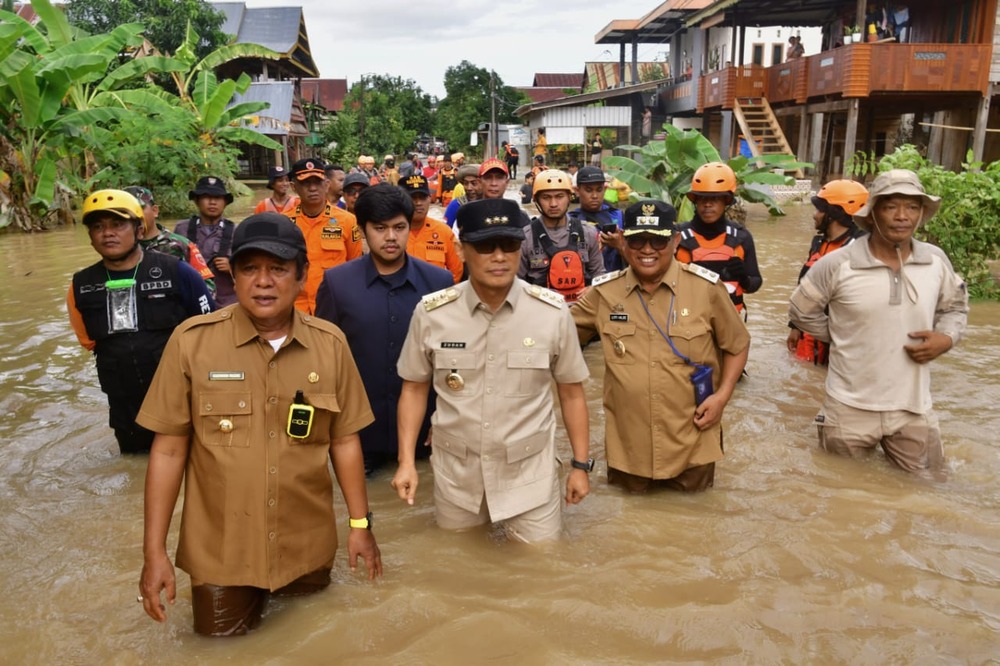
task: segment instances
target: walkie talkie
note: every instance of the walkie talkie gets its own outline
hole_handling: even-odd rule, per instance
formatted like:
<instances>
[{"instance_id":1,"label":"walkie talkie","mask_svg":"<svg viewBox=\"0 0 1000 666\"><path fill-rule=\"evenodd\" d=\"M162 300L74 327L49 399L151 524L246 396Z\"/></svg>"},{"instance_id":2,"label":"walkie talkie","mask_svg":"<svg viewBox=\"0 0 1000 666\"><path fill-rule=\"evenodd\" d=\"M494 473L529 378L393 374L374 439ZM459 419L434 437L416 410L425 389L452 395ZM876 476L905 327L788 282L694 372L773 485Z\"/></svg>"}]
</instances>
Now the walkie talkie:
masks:
<instances>
[{"instance_id":1,"label":"walkie talkie","mask_svg":"<svg viewBox=\"0 0 1000 666\"><path fill-rule=\"evenodd\" d=\"M298 439L303 439L309 436L311 429L314 413L314 408L310 405L306 404L302 390L297 390L292 404L290 405L287 428L287 433L290 437Z\"/></svg>"}]
</instances>

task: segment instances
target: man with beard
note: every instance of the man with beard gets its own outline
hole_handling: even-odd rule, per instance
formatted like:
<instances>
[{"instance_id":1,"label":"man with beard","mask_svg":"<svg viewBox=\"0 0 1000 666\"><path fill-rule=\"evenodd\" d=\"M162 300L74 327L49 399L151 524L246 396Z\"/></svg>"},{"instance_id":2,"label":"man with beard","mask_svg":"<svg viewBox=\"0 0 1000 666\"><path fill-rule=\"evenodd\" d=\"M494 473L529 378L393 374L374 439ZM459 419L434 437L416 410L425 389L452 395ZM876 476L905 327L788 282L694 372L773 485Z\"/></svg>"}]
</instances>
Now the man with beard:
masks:
<instances>
[{"instance_id":1,"label":"man with beard","mask_svg":"<svg viewBox=\"0 0 1000 666\"><path fill-rule=\"evenodd\" d=\"M316 292L326 270L360 256L362 252L362 241L361 232L353 215L330 204L327 199L327 190L329 183L326 177L324 165L318 158L305 158L292 165L291 174L300 202L291 219L302 231L305 236L308 256L308 270L304 288L296 300L296 307L309 314L314 313Z\"/></svg>"},{"instance_id":2,"label":"man with beard","mask_svg":"<svg viewBox=\"0 0 1000 666\"><path fill-rule=\"evenodd\" d=\"M175 327L189 316L207 313L215 309L215 303L203 278L189 265L172 256L156 252L144 253L139 243L139 231L143 222L143 211L138 201L128 192L110 189L93 192L84 200L82 221L101 260L73 276L67 299L67 309L71 325L82 346L95 354L98 378L109 405L109 424L113 431L122 454L148 453L153 441L153 433L137 425L135 420L168 339Z\"/></svg>"},{"instance_id":3,"label":"man with beard","mask_svg":"<svg viewBox=\"0 0 1000 666\"><path fill-rule=\"evenodd\" d=\"M446 270L429 264L406 253L415 204L400 188L385 183L367 188L359 198L355 209L370 252L360 259L332 268L325 273L316 298L316 316L334 323L343 330L360 373L376 420L360 432L366 471L369 475L381 466L398 458L396 410L402 382L394 369L414 310L424 295L449 287L453 282L452 274ZM427 441L430 415L433 411L433 395L428 397L427 412L418 440L422 444ZM419 446L419 457L428 457L429 447ZM423 178L412 174L410 178Z\"/></svg>"},{"instance_id":4,"label":"man with beard","mask_svg":"<svg viewBox=\"0 0 1000 666\"><path fill-rule=\"evenodd\" d=\"M532 219L521 252L519 276L531 283L548 287L560 293L570 302L576 300L593 278L606 272L595 228L568 217L572 185L568 175L559 170L546 170L536 175L533 191L534 201L541 217Z\"/></svg>"}]
</instances>

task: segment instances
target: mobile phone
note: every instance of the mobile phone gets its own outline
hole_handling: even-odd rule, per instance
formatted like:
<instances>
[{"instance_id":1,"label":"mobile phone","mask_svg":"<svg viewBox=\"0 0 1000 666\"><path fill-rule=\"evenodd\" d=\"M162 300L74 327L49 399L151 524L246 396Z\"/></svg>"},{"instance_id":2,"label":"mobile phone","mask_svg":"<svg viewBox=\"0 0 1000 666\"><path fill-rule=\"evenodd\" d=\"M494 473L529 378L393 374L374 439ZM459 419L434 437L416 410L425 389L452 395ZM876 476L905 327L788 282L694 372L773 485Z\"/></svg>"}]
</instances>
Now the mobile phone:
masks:
<instances>
[{"instance_id":1,"label":"mobile phone","mask_svg":"<svg viewBox=\"0 0 1000 666\"><path fill-rule=\"evenodd\" d=\"M612 222L613 223L606 223L599 226L599 230L603 233L613 234L617 232L618 228L616 224Z\"/></svg>"},{"instance_id":2,"label":"mobile phone","mask_svg":"<svg viewBox=\"0 0 1000 666\"><path fill-rule=\"evenodd\" d=\"M287 433L291 438L302 439L308 437L311 431L314 413L314 408L310 405L304 403L304 399L301 391L297 391L294 402L290 406L287 427Z\"/></svg>"}]
</instances>

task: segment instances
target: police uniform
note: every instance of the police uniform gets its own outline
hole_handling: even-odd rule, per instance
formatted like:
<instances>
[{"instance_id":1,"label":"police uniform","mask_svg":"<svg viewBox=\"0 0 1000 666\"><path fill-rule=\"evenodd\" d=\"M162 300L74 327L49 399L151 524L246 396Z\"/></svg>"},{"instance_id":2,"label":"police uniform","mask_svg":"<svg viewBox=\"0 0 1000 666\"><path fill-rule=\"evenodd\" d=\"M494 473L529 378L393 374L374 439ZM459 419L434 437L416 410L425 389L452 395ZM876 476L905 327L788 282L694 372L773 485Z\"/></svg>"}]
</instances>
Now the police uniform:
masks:
<instances>
[{"instance_id":1,"label":"police uniform","mask_svg":"<svg viewBox=\"0 0 1000 666\"><path fill-rule=\"evenodd\" d=\"M695 397L691 376L694 369L673 351L657 326L671 338L678 351L696 363L711 367L716 388L721 377L723 351L734 355L745 350L751 338L716 274L698 266L672 261L652 294L644 292L632 267L599 278L571 310L582 345L599 335L606 365L604 391L606 453L610 478L615 470L643 479L663 480L676 478L688 469L713 463L723 457L721 423L702 431L694 425ZM629 217L626 213L626 232L629 228Z\"/></svg>"},{"instance_id":2,"label":"police uniform","mask_svg":"<svg viewBox=\"0 0 1000 666\"><path fill-rule=\"evenodd\" d=\"M454 529L490 522L507 521L525 541L555 537L561 529L559 479L554 436L556 423L553 411L552 383L569 384L582 382L589 374L573 330L573 321L561 296L516 278L496 313L480 301L471 281L425 296L413 315L397 368L403 380L432 384L439 397L432 420L436 519L442 527ZM482 220L470 221L479 211L518 205L507 200L482 200L465 205L458 212L464 235ZM512 212L505 223L513 230L521 231Z\"/></svg>"},{"instance_id":3,"label":"police uniform","mask_svg":"<svg viewBox=\"0 0 1000 666\"><path fill-rule=\"evenodd\" d=\"M579 224L583 235L576 248L584 267L585 279L588 284L594 278L605 273L605 269L596 228L567 217L567 223L554 228L546 227L544 229L556 248L565 249L569 244L571 225ZM551 259L535 236L532 223L525 232L530 230L523 245L518 276L535 284L547 285L549 266Z\"/></svg>"}]
</instances>

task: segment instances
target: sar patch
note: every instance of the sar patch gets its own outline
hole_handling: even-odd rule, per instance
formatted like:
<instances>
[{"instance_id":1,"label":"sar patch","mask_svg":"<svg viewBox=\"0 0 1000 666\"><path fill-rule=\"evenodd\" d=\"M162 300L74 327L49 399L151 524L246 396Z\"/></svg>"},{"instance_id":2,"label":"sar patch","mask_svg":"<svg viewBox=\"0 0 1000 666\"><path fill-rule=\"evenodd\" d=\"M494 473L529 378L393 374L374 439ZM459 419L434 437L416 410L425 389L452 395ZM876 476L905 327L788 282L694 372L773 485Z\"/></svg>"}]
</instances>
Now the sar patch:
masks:
<instances>
[{"instance_id":1,"label":"sar patch","mask_svg":"<svg viewBox=\"0 0 1000 666\"><path fill-rule=\"evenodd\" d=\"M327 226L322 229L321 234L321 240L339 240L343 238L343 229L338 226Z\"/></svg>"},{"instance_id":2,"label":"sar patch","mask_svg":"<svg viewBox=\"0 0 1000 666\"><path fill-rule=\"evenodd\" d=\"M352 231L352 242L356 243L361 241L362 232L360 226L356 225Z\"/></svg>"}]
</instances>

